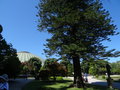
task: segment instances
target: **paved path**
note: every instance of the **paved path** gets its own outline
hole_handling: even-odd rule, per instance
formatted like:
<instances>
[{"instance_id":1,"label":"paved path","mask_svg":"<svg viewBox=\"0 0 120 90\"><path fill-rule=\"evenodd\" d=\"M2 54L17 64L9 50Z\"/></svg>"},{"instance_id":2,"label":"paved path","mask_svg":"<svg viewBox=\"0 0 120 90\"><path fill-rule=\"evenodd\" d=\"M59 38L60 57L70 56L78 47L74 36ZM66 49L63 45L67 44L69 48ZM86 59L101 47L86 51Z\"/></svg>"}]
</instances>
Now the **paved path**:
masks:
<instances>
[{"instance_id":1,"label":"paved path","mask_svg":"<svg viewBox=\"0 0 120 90\"><path fill-rule=\"evenodd\" d=\"M97 85L107 86L107 84L106 80L100 80L96 79L91 76L88 76L88 83L92 84ZM116 88L120 89L120 83L118 83L114 82L113 85L114 88ZM73 79L73 77L67 77L70 78L72 81Z\"/></svg>"},{"instance_id":2,"label":"paved path","mask_svg":"<svg viewBox=\"0 0 120 90\"><path fill-rule=\"evenodd\" d=\"M14 80L15 79L9 81L9 87L10 89L8 90L21 90L24 85L32 81L34 79L26 79L28 80L24 79L16 79Z\"/></svg>"}]
</instances>

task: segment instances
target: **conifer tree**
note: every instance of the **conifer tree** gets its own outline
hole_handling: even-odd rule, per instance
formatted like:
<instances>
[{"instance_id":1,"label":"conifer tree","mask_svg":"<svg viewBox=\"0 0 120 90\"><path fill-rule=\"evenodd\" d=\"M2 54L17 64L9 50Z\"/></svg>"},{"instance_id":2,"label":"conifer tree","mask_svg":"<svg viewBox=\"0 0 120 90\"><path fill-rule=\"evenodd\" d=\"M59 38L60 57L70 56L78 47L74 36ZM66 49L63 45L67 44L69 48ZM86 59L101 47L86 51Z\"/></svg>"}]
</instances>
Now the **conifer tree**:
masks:
<instances>
[{"instance_id":1,"label":"conifer tree","mask_svg":"<svg viewBox=\"0 0 120 90\"><path fill-rule=\"evenodd\" d=\"M98 58L102 56L105 51L106 47L102 44L102 41L106 40L110 40L110 37L108 36L112 36L117 34L116 30L116 26L113 23L110 16L109 17L109 12L104 9L100 0L40 0L40 2L37 8L38 8L39 12L38 10L39 23L38 26L40 31L46 31L51 34L51 38L47 40L45 52L46 53L49 55L57 54L62 57L62 56L66 56L67 57L73 61L74 73L74 85L77 87L84 87L84 83L82 78L80 61L84 59L84 57Z\"/></svg>"}]
</instances>

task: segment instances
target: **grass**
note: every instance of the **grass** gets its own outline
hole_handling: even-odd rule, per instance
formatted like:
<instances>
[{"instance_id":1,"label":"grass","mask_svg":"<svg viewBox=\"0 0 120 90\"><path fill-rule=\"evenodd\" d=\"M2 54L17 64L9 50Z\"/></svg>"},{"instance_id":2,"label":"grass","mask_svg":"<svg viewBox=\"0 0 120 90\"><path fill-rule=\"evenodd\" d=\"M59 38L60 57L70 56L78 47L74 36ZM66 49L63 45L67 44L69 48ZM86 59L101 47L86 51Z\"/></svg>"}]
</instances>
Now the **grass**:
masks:
<instances>
[{"instance_id":1,"label":"grass","mask_svg":"<svg viewBox=\"0 0 120 90\"><path fill-rule=\"evenodd\" d=\"M65 90L66 86L67 87L72 83L71 80L55 81L57 82L53 81L41 81L35 80L29 83L24 87L23 88L22 90L43 90L41 89L46 90Z\"/></svg>"},{"instance_id":2,"label":"grass","mask_svg":"<svg viewBox=\"0 0 120 90\"><path fill-rule=\"evenodd\" d=\"M105 78L102 78L102 76L99 76L95 79L102 80L106 80L106 76Z\"/></svg>"},{"instance_id":3,"label":"grass","mask_svg":"<svg viewBox=\"0 0 120 90\"><path fill-rule=\"evenodd\" d=\"M83 89L81 88L77 88L71 87L73 88L68 87L70 86L71 83L72 85L72 81L67 79L67 80L58 81L54 82L56 81L41 81L35 80L31 82L24 86L22 90L111 90L106 87L102 86L91 85L89 84L85 86L88 87Z\"/></svg>"}]
</instances>

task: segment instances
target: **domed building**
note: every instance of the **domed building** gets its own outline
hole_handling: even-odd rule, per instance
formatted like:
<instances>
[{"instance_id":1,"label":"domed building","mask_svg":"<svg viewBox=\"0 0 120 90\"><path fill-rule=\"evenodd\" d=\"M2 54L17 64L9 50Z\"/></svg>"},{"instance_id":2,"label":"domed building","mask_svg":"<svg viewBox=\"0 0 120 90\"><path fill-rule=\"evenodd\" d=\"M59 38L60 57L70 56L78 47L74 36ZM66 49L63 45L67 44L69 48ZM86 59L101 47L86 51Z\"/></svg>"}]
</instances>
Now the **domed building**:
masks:
<instances>
[{"instance_id":1,"label":"domed building","mask_svg":"<svg viewBox=\"0 0 120 90\"><path fill-rule=\"evenodd\" d=\"M23 62L30 60L30 58L35 57L40 59L43 65L44 61L44 60L38 56L35 55L29 52L25 51L20 51L22 52L18 52L17 54L20 61Z\"/></svg>"}]
</instances>

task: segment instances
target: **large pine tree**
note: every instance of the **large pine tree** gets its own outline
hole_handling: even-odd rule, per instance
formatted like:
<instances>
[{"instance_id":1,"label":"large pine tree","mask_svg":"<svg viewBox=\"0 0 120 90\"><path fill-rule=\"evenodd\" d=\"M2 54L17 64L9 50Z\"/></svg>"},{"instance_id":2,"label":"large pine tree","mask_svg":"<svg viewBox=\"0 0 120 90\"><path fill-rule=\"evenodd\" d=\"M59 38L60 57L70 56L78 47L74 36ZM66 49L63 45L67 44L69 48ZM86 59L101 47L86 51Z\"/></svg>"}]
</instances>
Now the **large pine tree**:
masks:
<instances>
[{"instance_id":1,"label":"large pine tree","mask_svg":"<svg viewBox=\"0 0 120 90\"><path fill-rule=\"evenodd\" d=\"M102 56L101 55L100 53L104 54L102 53L104 52L106 47L102 44L102 41L106 40L110 40L109 36L112 36L117 34L116 31L116 27L117 26L113 25L110 15L109 17L109 12L104 9L103 8L102 3L98 0L40 0L40 2L38 6L38 12L39 22L38 26L40 31L47 31L52 35L50 39L47 39L46 47L45 52L49 55L57 54L60 56L65 56L71 59L72 59L74 67L74 85L76 85L76 87L84 87L84 83L82 77L81 71L80 60L84 59L86 57L98 58Z\"/></svg>"}]
</instances>

